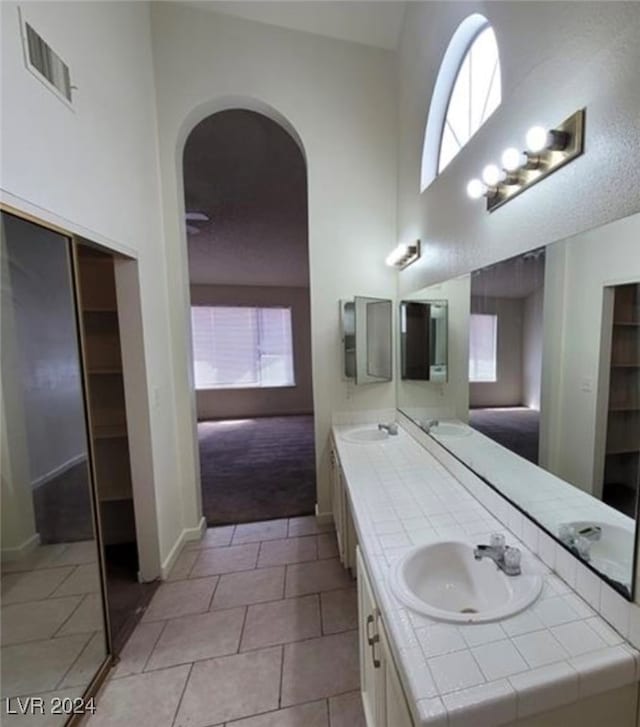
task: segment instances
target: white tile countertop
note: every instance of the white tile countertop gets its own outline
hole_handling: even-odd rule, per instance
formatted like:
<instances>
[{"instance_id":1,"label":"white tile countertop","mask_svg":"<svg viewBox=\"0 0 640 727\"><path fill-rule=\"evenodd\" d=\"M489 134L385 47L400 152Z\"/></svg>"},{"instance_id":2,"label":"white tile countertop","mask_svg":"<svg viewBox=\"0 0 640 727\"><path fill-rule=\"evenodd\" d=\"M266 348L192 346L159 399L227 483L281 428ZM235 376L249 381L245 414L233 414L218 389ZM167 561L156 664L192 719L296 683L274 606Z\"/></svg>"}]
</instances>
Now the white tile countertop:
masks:
<instances>
[{"instance_id":1,"label":"white tile countertop","mask_svg":"<svg viewBox=\"0 0 640 727\"><path fill-rule=\"evenodd\" d=\"M380 442L363 444L348 442L341 435L364 426L334 426L333 435L344 476L361 550L417 726L501 725L633 683L640 679L640 654L616 632L560 578L551 571L452 476L447 469L401 427L398 435ZM388 581L391 563L416 545L449 538L474 544L487 543L492 532L504 532L508 544L519 546L527 563L545 577L541 596L531 607L513 617L485 624L450 624L436 621L406 609L389 590Z\"/></svg>"}]
</instances>

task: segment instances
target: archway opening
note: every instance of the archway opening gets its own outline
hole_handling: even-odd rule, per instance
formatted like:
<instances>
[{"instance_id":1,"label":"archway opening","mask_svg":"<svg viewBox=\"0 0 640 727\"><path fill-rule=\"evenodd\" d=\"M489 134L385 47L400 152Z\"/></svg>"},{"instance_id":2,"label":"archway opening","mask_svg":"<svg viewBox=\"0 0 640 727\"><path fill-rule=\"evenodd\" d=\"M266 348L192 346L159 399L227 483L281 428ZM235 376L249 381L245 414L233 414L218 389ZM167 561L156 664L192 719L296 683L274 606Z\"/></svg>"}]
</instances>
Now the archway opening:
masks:
<instances>
[{"instance_id":1,"label":"archway opening","mask_svg":"<svg viewBox=\"0 0 640 727\"><path fill-rule=\"evenodd\" d=\"M184 148L183 165L194 371L203 512L209 526L274 520L313 514L316 497L312 383L306 162L299 144L285 128L263 114L238 108L217 112L199 122L189 134Z\"/></svg>"}]
</instances>

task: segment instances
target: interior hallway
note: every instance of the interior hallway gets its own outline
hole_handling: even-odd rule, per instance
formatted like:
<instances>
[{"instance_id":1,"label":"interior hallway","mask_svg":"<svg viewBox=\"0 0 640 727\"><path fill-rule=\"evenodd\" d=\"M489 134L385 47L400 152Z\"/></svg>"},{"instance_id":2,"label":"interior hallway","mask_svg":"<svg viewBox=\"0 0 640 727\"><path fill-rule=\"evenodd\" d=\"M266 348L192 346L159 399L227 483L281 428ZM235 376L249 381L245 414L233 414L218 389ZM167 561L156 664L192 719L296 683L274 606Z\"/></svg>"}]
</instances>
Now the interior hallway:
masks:
<instances>
[{"instance_id":1,"label":"interior hallway","mask_svg":"<svg viewBox=\"0 0 640 727\"><path fill-rule=\"evenodd\" d=\"M233 523L243 523L313 514L316 500L314 429L313 415L270 417L217 421L203 421L198 423L198 432L203 503L203 513L209 526Z\"/></svg>"},{"instance_id":2,"label":"interior hallway","mask_svg":"<svg viewBox=\"0 0 640 727\"><path fill-rule=\"evenodd\" d=\"M161 585L124 651L98 703L98 712L87 721L90 727L137 727L142 724L157 727L221 727L365 727L359 690L356 587L337 559L337 546L331 526L319 527L312 516L208 529L203 541L187 545L178 558L168 581Z\"/></svg>"}]
</instances>

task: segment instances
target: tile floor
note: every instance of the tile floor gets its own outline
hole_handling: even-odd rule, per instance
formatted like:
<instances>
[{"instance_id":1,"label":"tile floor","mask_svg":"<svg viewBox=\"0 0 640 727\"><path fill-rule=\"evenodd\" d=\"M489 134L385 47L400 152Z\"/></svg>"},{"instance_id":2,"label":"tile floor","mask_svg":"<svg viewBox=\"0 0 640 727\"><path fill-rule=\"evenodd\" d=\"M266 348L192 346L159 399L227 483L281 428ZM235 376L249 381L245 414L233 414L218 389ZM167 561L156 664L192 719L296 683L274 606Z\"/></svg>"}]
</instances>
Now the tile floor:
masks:
<instances>
[{"instance_id":1,"label":"tile floor","mask_svg":"<svg viewBox=\"0 0 640 727\"><path fill-rule=\"evenodd\" d=\"M3 563L0 582L1 668L1 698L40 696L48 700L52 696L80 696L106 657L102 607L99 595L99 581L96 544L93 540L39 546L23 560ZM24 718L7 716L4 701L1 707L3 716L2 723L25 725L32 722Z\"/></svg>"},{"instance_id":2,"label":"tile floor","mask_svg":"<svg viewBox=\"0 0 640 727\"><path fill-rule=\"evenodd\" d=\"M178 558L168 581L160 586L142 620L122 652L121 659L99 699L96 714L88 720L89 727L125 727L151 724L159 727L365 727L360 701L355 583L339 564L335 537L329 528L318 527L313 516L210 528L201 542L188 544Z\"/></svg>"}]
</instances>

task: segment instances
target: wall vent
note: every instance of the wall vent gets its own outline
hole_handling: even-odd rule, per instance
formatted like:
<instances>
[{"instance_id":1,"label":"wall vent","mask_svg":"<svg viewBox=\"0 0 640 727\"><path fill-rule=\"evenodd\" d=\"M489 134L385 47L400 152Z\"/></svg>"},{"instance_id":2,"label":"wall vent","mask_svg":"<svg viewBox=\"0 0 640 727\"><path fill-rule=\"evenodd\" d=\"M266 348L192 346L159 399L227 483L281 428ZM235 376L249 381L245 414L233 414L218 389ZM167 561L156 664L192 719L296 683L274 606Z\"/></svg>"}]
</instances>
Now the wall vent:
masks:
<instances>
[{"instance_id":1,"label":"wall vent","mask_svg":"<svg viewBox=\"0 0 640 727\"><path fill-rule=\"evenodd\" d=\"M44 81L64 99L71 104L72 98L72 90L69 67L64 62L53 50L48 44L33 28L26 20L23 25L24 32L23 36L25 47L25 58L28 68L39 78Z\"/></svg>"}]
</instances>

